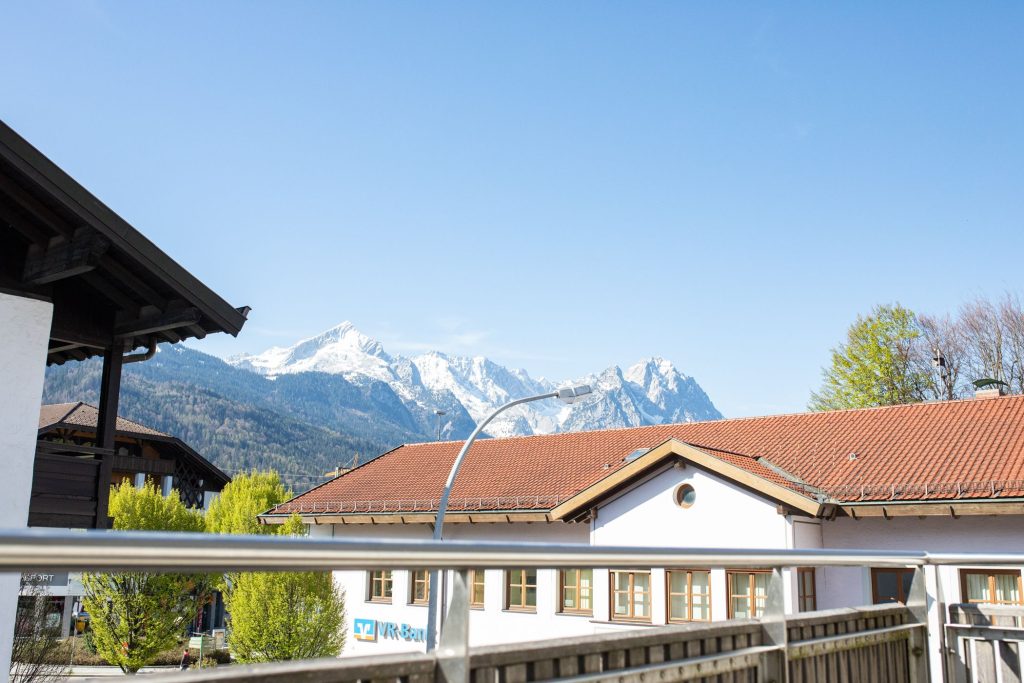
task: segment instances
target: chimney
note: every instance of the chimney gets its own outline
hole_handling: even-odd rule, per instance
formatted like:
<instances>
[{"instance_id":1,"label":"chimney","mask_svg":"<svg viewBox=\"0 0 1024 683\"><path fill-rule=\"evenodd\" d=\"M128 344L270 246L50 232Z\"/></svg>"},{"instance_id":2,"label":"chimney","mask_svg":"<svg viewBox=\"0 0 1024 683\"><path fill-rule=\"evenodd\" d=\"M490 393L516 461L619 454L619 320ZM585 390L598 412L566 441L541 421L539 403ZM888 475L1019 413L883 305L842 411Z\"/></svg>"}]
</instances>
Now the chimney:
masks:
<instances>
[{"instance_id":1,"label":"chimney","mask_svg":"<svg viewBox=\"0 0 1024 683\"><path fill-rule=\"evenodd\" d=\"M1002 391L1000 387L995 387L991 388L986 388L976 389L974 397L976 399L983 399L996 398L1002 396Z\"/></svg>"}]
</instances>

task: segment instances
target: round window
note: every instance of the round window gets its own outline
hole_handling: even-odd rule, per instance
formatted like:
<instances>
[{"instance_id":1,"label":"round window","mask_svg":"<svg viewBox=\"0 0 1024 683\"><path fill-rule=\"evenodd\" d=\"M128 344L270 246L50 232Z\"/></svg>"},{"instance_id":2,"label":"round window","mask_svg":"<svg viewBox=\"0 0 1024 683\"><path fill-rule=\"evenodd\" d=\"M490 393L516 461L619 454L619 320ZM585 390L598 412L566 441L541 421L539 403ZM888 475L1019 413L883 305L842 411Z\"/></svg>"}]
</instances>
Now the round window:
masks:
<instances>
[{"instance_id":1,"label":"round window","mask_svg":"<svg viewBox=\"0 0 1024 683\"><path fill-rule=\"evenodd\" d=\"M678 506L682 508L688 508L692 506L696 499L696 493L692 485L688 484L683 484L675 489L675 501Z\"/></svg>"}]
</instances>

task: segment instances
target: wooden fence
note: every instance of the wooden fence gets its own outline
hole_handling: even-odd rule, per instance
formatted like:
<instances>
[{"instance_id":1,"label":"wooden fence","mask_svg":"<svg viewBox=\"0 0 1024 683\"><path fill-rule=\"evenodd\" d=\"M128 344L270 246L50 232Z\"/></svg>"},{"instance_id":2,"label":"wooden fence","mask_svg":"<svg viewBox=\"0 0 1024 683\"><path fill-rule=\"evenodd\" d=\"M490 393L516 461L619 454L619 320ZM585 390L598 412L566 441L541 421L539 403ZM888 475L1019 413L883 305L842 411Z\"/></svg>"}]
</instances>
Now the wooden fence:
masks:
<instances>
[{"instance_id":1,"label":"wooden fence","mask_svg":"<svg viewBox=\"0 0 1024 683\"><path fill-rule=\"evenodd\" d=\"M1020 683L1022 679L1021 643L1024 639L1024 608L992 605L968 604L954 604L949 606L949 619L946 625L946 677L952 683Z\"/></svg>"},{"instance_id":2,"label":"wooden fence","mask_svg":"<svg viewBox=\"0 0 1024 683\"><path fill-rule=\"evenodd\" d=\"M766 683L771 680L799 683L819 681L878 683L916 683L926 679L924 650L925 625L916 621L911 610L898 604L851 609L829 610L784 618L785 643L774 642L761 619L675 625L560 639L474 648L469 653L469 682L474 683L525 683L560 680L575 683L666 683L670 681L694 681L704 683ZM437 654L413 654L321 660L251 666L236 666L147 677L150 682L300 681L307 683L433 683L445 680ZM783 672L778 678L771 671Z\"/></svg>"}]
</instances>

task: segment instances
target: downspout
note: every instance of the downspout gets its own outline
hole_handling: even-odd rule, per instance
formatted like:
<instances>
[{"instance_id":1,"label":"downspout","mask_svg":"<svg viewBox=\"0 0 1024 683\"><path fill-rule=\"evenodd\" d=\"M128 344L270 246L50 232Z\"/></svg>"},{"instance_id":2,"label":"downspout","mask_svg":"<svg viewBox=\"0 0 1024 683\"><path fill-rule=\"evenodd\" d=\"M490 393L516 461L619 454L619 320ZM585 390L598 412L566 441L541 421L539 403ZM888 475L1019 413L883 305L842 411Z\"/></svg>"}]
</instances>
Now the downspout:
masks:
<instances>
[{"instance_id":1,"label":"downspout","mask_svg":"<svg viewBox=\"0 0 1024 683\"><path fill-rule=\"evenodd\" d=\"M152 335L149 339L148 349L144 352L133 354L123 356L122 361L123 364L146 361L151 359L157 354L157 341Z\"/></svg>"}]
</instances>

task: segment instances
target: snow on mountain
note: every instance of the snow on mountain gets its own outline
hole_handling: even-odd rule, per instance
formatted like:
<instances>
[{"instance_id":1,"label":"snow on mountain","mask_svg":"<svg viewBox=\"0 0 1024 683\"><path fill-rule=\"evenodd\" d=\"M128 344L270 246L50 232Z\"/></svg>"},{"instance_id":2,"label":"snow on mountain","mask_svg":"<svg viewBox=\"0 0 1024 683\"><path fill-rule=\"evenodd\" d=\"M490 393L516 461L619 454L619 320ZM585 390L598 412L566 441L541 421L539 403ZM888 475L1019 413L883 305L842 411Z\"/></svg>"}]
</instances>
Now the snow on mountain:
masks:
<instances>
[{"instance_id":1,"label":"snow on mountain","mask_svg":"<svg viewBox=\"0 0 1024 683\"><path fill-rule=\"evenodd\" d=\"M315 371L342 375L349 379L356 377L368 377L389 383L396 378L391 366L392 361L379 342L364 335L354 328L351 322L346 321L316 336L303 340L288 348L274 347L257 355L242 355L227 359L229 363L269 376L291 373Z\"/></svg>"},{"instance_id":2,"label":"snow on mountain","mask_svg":"<svg viewBox=\"0 0 1024 683\"><path fill-rule=\"evenodd\" d=\"M350 322L346 322L288 348L274 347L260 354L236 356L227 360L232 365L271 377L300 372L322 372L341 375L360 386L372 381L386 384L407 407L424 434L434 435L438 424L437 409L447 412L440 420L442 437L460 438L497 407L517 398L550 391L562 384L531 378L525 370L506 368L484 357L458 357L434 351L409 358L387 355L381 343L359 332ZM512 436L716 419L722 417L696 381L678 371L668 360L651 357L623 370L615 366L574 381L570 384L590 383L596 394L569 407L552 399L514 407L490 424L486 431L493 436Z\"/></svg>"}]
</instances>

